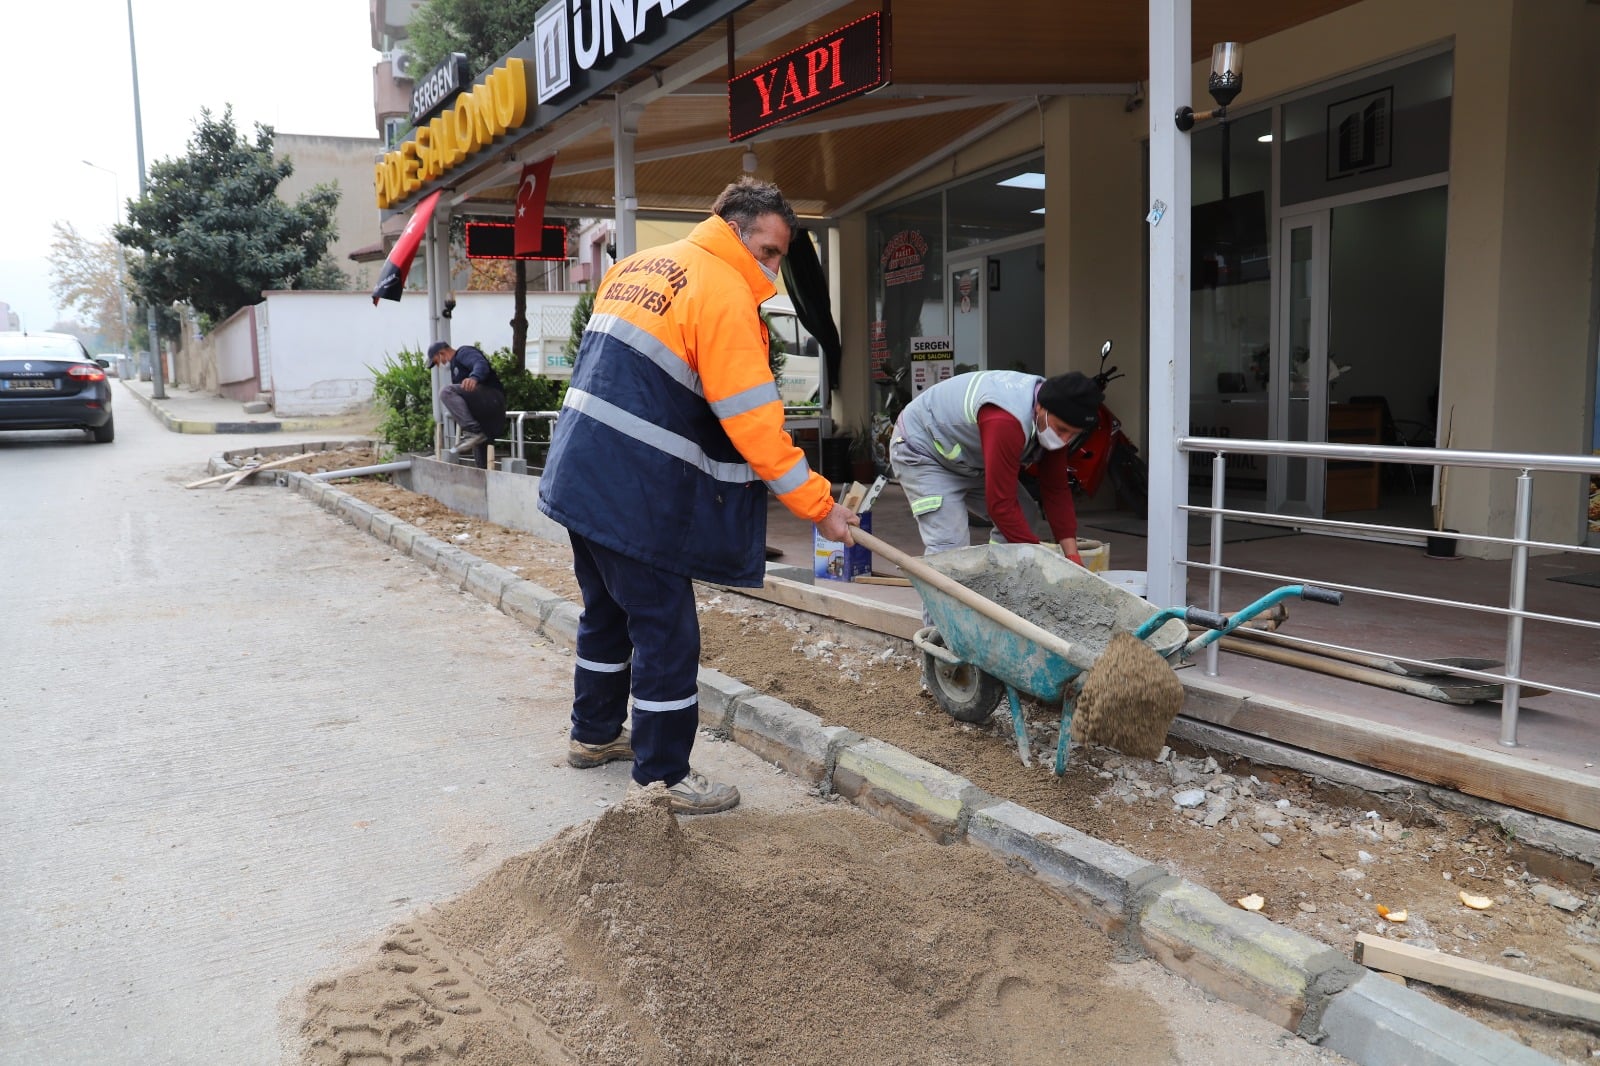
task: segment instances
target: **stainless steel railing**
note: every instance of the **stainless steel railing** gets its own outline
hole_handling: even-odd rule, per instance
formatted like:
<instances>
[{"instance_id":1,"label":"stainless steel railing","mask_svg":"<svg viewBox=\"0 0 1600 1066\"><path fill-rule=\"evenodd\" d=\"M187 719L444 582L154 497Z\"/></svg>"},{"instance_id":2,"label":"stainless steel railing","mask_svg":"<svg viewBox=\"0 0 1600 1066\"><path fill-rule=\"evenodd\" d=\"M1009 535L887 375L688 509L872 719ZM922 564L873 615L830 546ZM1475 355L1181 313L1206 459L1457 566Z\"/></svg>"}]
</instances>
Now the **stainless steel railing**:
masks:
<instances>
[{"instance_id":1,"label":"stainless steel railing","mask_svg":"<svg viewBox=\"0 0 1600 1066\"><path fill-rule=\"evenodd\" d=\"M1504 617L1507 628L1504 673L1454 667L1442 668L1433 663L1384 652L1386 659L1504 686L1499 742L1515 747L1522 689L1531 686L1600 702L1600 692L1523 676L1524 623L1533 621L1600 631L1600 621L1526 611L1529 550L1548 550L1600 557L1600 548L1530 539L1534 473L1600 474L1600 457L1363 445L1300 443L1186 436L1177 442L1181 454L1210 454L1211 505L1184 505L1182 511L1210 518L1210 545L1207 561L1181 560L1189 568L1209 572L1208 608L1220 612L1224 574L1285 583L1313 583L1343 591L1415 604ZM1294 516L1224 507L1226 460L1230 454L1313 460L1345 460L1517 472L1512 537L1450 532L1454 540L1510 547L1511 576L1506 606L1474 603L1299 576L1248 570L1222 564L1223 526L1224 519L1291 527L1314 535L1384 534L1417 535L1419 530L1376 524ZM1363 650L1289 637L1292 644L1347 652ZM1205 670L1210 677L1218 674L1218 650L1214 644L1208 649Z\"/></svg>"}]
</instances>

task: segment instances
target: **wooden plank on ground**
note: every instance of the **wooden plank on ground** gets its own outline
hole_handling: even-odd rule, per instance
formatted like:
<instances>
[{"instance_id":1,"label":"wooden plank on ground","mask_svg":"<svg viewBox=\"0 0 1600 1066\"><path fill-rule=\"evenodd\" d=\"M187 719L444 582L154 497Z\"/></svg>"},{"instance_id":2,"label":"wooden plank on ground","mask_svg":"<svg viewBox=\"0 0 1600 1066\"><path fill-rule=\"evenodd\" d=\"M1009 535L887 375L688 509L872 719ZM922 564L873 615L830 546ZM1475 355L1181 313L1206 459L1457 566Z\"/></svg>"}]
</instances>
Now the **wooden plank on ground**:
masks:
<instances>
[{"instance_id":1,"label":"wooden plank on ground","mask_svg":"<svg viewBox=\"0 0 1600 1066\"><path fill-rule=\"evenodd\" d=\"M903 587L911 587L912 583L908 578L886 575L875 575L859 575L851 579L853 583Z\"/></svg>"},{"instance_id":2,"label":"wooden plank on ground","mask_svg":"<svg viewBox=\"0 0 1600 1066\"><path fill-rule=\"evenodd\" d=\"M768 575L761 589L740 588L734 591L841 621L878 632L908 640L922 625L919 611L885 604L841 591L823 590L817 586Z\"/></svg>"},{"instance_id":3,"label":"wooden plank on ground","mask_svg":"<svg viewBox=\"0 0 1600 1066\"><path fill-rule=\"evenodd\" d=\"M1600 994L1575 987L1439 952L1392 941L1362 932L1356 936L1355 960L1370 968L1507 1003L1533 1008L1591 1023L1600 1023Z\"/></svg>"},{"instance_id":4,"label":"wooden plank on ground","mask_svg":"<svg viewBox=\"0 0 1600 1066\"><path fill-rule=\"evenodd\" d=\"M293 455L269 462L246 468L235 473L223 486L223 491L230 490L259 471L285 466L298 460L324 454L323 452L314 452Z\"/></svg>"},{"instance_id":5,"label":"wooden plank on ground","mask_svg":"<svg viewBox=\"0 0 1600 1066\"><path fill-rule=\"evenodd\" d=\"M1280 696L1229 695L1240 690L1199 678L1184 678L1188 695L1182 712L1186 717L1451 789L1594 829L1600 829L1600 778L1507 756L1492 750L1305 705Z\"/></svg>"}]
</instances>

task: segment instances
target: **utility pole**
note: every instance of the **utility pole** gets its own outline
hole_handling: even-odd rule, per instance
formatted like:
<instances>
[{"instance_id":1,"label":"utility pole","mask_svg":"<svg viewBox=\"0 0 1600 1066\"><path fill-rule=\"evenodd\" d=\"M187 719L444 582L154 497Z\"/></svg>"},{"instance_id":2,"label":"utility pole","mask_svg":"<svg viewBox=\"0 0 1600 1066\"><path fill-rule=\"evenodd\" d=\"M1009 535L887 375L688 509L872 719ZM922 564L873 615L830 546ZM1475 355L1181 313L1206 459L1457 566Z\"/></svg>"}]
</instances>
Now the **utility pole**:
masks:
<instances>
[{"instance_id":1,"label":"utility pole","mask_svg":"<svg viewBox=\"0 0 1600 1066\"><path fill-rule=\"evenodd\" d=\"M117 286L122 333L121 351L128 353L132 346L131 333L129 326L125 281L126 277L126 268L124 254L121 243L115 239L114 228L121 218L120 180L116 172L86 160L81 160L86 166L110 174L114 182L114 212L112 241L116 251L118 275Z\"/></svg>"},{"instance_id":2,"label":"utility pole","mask_svg":"<svg viewBox=\"0 0 1600 1066\"><path fill-rule=\"evenodd\" d=\"M132 0L127 0L128 28L132 79L140 200L145 198L147 187L147 176L145 166L142 127L132 4ZM151 378L153 399L166 399L159 333L158 311L155 305L147 302L147 324L152 361ZM150 255L146 252L146 262L148 268Z\"/></svg>"}]
</instances>

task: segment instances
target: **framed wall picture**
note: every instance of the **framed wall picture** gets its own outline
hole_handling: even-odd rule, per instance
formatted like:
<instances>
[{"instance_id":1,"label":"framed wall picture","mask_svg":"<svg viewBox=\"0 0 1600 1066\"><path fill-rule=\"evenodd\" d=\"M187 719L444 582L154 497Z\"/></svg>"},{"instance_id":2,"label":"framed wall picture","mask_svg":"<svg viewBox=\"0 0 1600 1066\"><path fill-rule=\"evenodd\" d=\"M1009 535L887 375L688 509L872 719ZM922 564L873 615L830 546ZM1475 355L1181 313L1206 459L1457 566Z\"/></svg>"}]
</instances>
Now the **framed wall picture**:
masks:
<instances>
[{"instance_id":1,"label":"framed wall picture","mask_svg":"<svg viewBox=\"0 0 1600 1066\"><path fill-rule=\"evenodd\" d=\"M1392 164L1393 86L1331 104L1327 108L1326 140L1327 180L1332 180L1386 168Z\"/></svg>"},{"instance_id":2,"label":"framed wall picture","mask_svg":"<svg viewBox=\"0 0 1600 1066\"><path fill-rule=\"evenodd\" d=\"M987 286L990 291L999 291L1001 287L1001 265L999 260L991 257L986 260L987 266Z\"/></svg>"}]
</instances>

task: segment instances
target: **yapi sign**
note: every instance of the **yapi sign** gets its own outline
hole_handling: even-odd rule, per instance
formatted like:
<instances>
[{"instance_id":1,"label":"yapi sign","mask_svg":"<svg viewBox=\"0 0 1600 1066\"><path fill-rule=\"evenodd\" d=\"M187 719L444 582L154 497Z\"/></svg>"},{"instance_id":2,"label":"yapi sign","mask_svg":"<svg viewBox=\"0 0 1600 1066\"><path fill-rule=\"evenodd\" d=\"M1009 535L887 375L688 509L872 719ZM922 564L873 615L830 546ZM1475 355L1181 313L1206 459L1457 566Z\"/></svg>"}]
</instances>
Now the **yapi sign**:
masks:
<instances>
[{"instance_id":1,"label":"yapi sign","mask_svg":"<svg viewBox=\"0 0 1600 1066\"><path fill-rule=\"evenodd\" d=\"M882 12L875 12L729 80L729 141L738 141L777 124L888 85L890 79Z\"/></svg>"}]
</instances>

